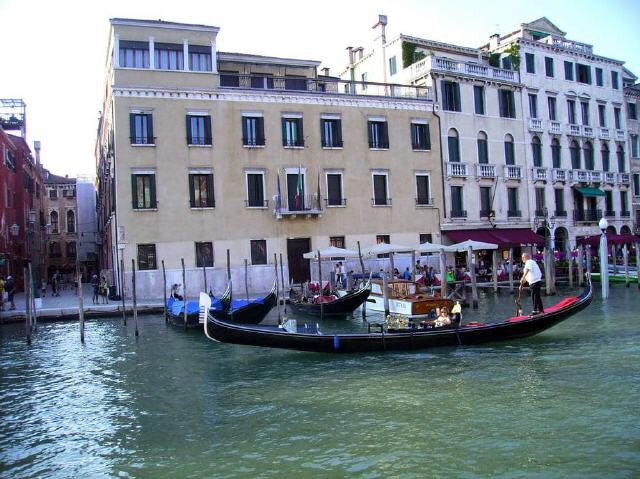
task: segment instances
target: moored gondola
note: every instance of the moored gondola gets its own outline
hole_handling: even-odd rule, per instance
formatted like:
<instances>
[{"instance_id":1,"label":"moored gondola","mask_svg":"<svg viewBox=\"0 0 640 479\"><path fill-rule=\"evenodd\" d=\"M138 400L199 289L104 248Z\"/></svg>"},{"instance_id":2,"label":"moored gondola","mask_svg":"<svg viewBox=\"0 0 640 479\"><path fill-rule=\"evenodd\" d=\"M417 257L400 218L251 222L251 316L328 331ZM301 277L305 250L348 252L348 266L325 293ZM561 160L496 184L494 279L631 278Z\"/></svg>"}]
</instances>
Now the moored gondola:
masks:
<instances>
[{"instance_id":1,"label":"moored gondola","mask_svg":"<svg viewBox=\"0 0 640 479\"><path fill-rule=\"evenodd\" d=\"M527 337L541 332L572 316L588 306L594 294L589 280L580 297L566 298L554 306L547 308L545 313L532 316L518 316L494 323L471 323L455 328L384 330L381 326L378 332L356 333L325 333L320 331L317 326L300 326L293 320L289 320L283 327L262 325L252 326L233 324L209 316L205 329L206 336L216 341L247 345L259 346L318 352L345 353L395 350L415 350L435 347L469 345Z\"/></svg>"},{"instance_id":2,"label":"moored gondola","mask_svg":"<svg viewBox=\"0 0 640 479\"><path fill-rule=\"evenodd\" d=\"M348 293L342 296L333 295L327 296L318 296L309 300L305 298L290 298L289 302L289 306L292 312L296 314L316 316L344 316L350 314L364 303L369 296L371 289L371 284L370 280L361 285L357 290Z\"/></svg>"}]
</instances>

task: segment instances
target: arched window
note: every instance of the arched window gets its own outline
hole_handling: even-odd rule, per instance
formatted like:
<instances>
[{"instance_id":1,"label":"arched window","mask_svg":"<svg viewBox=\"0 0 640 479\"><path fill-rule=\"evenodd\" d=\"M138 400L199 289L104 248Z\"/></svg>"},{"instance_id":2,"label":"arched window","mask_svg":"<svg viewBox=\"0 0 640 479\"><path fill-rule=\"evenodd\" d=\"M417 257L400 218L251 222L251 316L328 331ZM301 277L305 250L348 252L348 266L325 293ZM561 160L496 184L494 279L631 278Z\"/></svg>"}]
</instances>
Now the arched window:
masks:
<instances>
[{"instance_id":1,"label":"arched window","mask_svg":"<svg viewBox=\"0 0 640 479\"><path fill-rule=\"evenodd\" d=\"M584 155L585 169L588 170L594 170L594 161L593 148L591 142L587 141L584 145Z\"/></svg>"},{"instance_id":2,"label":"arched window","mask_svg":"<svg viewBox=\"0 0 640 479\"><path fill-rule=\"evenodd\" d=\"M69 258L75 258L76 256L76 242L74 241L70 241L66 243L66 257Z\"/></svg>"},{"instance_id":3,"label":"arched window","mask_svg":"<svg viewBox=\"0 0 640 479\"><path fill-rule=\"evenodd\" d=\"M610 160L609 153L610 155L608 144L603 142L602 144L601 151L602 165L603 171L608 172L610 171Z\"/></svg>"},{"instance_id":4,"label":"arched window","mask_svg":"<svg viewBox=\"0 0 640 479\"><path fill-rule=\"evenodd\" d=\"M505 161L505 165L515 165L515 157L514 142L513 138L510 134L506 134L504 139Z\"/></svg>"},{"instance_id":5,"label":"arched window","mask_svg":"<svg viewBox=\"0 0 640 479\"><path fill-rule=\"evenodd\" d=\"M542 167L542 147L540 139L536 136L534 136L531 143L533 156L533 163L535 167Z\"/></svg>"},{"instance_id":6,"label":"arched window","mask_svg":"<svg viewBox=\"0 0 640 479\"><path fill-rule=\"evenodd\" d=\"M73 210L68 210L67 213L67 219L66 217L67 225L67 232L70 233L75 233L75 214Z\"/></svg>"},{"instance_id":7,"label":"arched window","mask_svg":"<svg viewBox=\"0 0 640 479\"><path fill-rule=\"evenodd\" d=\"M561 148L559 140L555 137L552 141L551 146L553 166L553 168L561 168Z\"/></svg>"},{"instance_id":8,"label":"arched window","mask_svg":"<svg viewBox=\"0 0 640 479\"><path fill-rule=\"evenodd\" d=\"M51 258L55 258L60 257L60 246L58 242L54 241L53 241L49 243L49 255Z\"/></svg>"},{"instance_id":9,"label":"arched window","mask_svg":"<svg viewBox=\"0 0 640 479\"><path fill-rule=\"evenodd\" d=\"M460 156L459 139L458 132L454 129L450 129L448 135L448 146L449 162L460 162Z\"/></svg>"},{"instance_id":10,"label":"arched window","mask_svg":"<svg viewBox=\"0 0 640 479\"><path fill-rule=\"evenodd\" d=\"M51 232L55 234L59 233L58 217L58 213L54 210L55 211L51 211L50 216Z\"/></svg>"},{"instance_id":11,"label":"arched window","mask_svg":"<svg viewBox=\"0 0 640 479\"><path fill-rule=\"evenodd\" d=\"M570 147L570 153L571 159L572 169L580 169L581 165L580 153L580 149L578 144L575 140L571 142Z\"/></svg>"},{"instance_id":12,"label":"arched window","mask_svg":"<svg viewBox=\"0 0 640 479\"><path fill-rule=\"evenodd\" d=\"M481 164L485 164L489 163L488 156L488 146L487 137L486 133L481 131L478 135L477 141L477 145L478 161Z\"/></svg>"},{"instance_id":13,"label":"arched window","mask_svg":"<svg viewBox=\"0 0 640 479\"><path fill-rule=\"evenodd\" d=\"M620 172L624 172L626 171L625 164L625 154L624 149L622 145L619 145L617 151L618 167L618 171Z\"/></svg>"}]
</instances>

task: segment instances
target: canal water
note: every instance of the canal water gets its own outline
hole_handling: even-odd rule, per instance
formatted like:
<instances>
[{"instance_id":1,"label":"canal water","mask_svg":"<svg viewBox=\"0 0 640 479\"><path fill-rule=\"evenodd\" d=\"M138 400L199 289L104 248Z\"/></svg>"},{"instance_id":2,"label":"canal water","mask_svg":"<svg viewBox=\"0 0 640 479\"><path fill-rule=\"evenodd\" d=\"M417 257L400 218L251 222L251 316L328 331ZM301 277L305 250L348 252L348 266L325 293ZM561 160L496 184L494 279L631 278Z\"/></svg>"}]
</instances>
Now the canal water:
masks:
<instances>
[{"instance_id":1,"label":"canal water","mask_svg":"<svg viewBox=\"0 0 640 479\"><path fill-rule=\"evenodd\" d=\"M462 477L537 478L628 478L640 476L640 295L637 289L614 286L607 305L596 298L589 309L536 337L511 342L409 353L389 353L337 356L219 344L208 341L203 334L166 326L160 317L140 317L140 336L136 339L131 320L125 328L118 319L87 322L86 345L81 347L77 323L59 322L39 325L32 347L26 347L22 326L1 327L0 358L0 477L7 478L130 478L345 477L384 478ZM483 296L479 311L466 310L464 321L500 319L513 314L513 296ZM342 330L363 329L360 315L340 324ZM320 326L326 330L338 324L326 322Z\"/></svg>"}]
</instances>

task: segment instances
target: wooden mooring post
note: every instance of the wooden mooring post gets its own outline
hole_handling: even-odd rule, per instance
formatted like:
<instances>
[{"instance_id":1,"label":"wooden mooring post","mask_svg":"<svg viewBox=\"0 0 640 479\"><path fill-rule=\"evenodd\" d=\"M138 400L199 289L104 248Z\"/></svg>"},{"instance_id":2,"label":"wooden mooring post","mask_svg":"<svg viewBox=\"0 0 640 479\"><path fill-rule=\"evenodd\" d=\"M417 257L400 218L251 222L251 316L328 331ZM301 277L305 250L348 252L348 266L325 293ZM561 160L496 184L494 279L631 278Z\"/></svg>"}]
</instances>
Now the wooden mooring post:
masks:
<instances>
[{"instance_id":1,"label":"wooden mooring post","mask_svg":"<svg viewBox=\"0 0 640 479\"><path fill-rule=\"evenodd\" d=\"M187 322L188 318L188 308L186 282L186 274L185 269L184 258L181 258L182 277L183 283L183 305L184 311L183 315L184 325L184 329L187 330L188 326Z\"/></svg>"},{"instance_id":2,"label":"wooden mooring post","mask_svg":"<svg viewBox=\"0 0 640 479\"><path fill-rule=\"evenodd\" d=\"M360 241L357 241L358 251L359 260L361 268L361 272L363 277L362 279L364 280L365 272L365 268L362 255Z\"/></svg>"},{"instance_id":3,"label":"wooden mooring post","mask_svg":"<svg viewBox=\"0 0 640 479\"><path fill-rule=\"evenodd\" d=\"M206 267L203 260L202 272L203 270L204 286L204 292L207 293L208 293L208 289L206 271Z\"/></svg>"},{"instance_id":4,"label":"wooden mooring post","mask_svg":"<svg viewBox=\"0 0 640 479\"><path fill-rule=\"evenodd\" d=\"M583 248L582 244L579 244L577 248L578 253L577 260L577 265L578 275L577 282L579 286L582 286L584 281L584 273L583 252Z\"/></svg>"},{"instance_id":5,"label":"wooden mooring post","mask_svg":"<svg viewBox=\"0 0 640 479\"><path fill-rule=\"evenodd\" d=\"M475 268L474 253L472 247L468 245L467 254L467 265L471 278L472 300L472 306L474 309L478 309L478 293Z\"/></svg>"},{"instance_id":6,"label":"wooden mooring post","mask_svg":"<svg viewBox=\"0 0 640 479\"><path fill-rule=\"evenodd\" d=\"M245 292L246 300L249 301L248 276L248 261L245 257L244 262L244 274Z\"/></svg>"},{"instance_id":7,"label":"wooden mooring post","mask_svg":"<svg viewBox=\"0 0 640 479\"><path fill-rule=\"evenodd\" d=\"M498 259L497 253L497 249L492 251L492 275L493 289L494 293L498 294L499 293L498 282L498 275L497 264L498 266L497 257Z\"/></svg>"},{"instance_id":8,"label":"wooden mooring post","mask_svg":"<svg viewBox=\"0 0 640 479\"><path fill-rule=\"evenodd\" d=\"M285 294L286 294L285 285L284 275L283 258L282 253L280 253L280 265L279 263L280 270L280 274L282 289L282 298L284 313L285 315L287 312L287 308Z\"/></svg>"},{"instance_id":9,"label":"wooden mooring post","mask_svg":"<svg viewBox=\"0 0 640 479\"><path fill-rule=\"evenodd\" d=\"M625 279L625 286L628 287L630 286L629 268L628 259L628 249L627 244L623 244L623 259Z\"/></svg>"},{"instance_id":10,"label":"wooden mooring post","mask_svg":"<svg viewBox=\"0 0 640 479\"><path fill-rule=\"evenodd\" d=\"M28 273L28 268L24 267L23 275L24 277L25 304L25 329L27 344L31 346L31 333L32 335L30 309L31 305L30 294L30 287ZM84 341L83 337L81 335L81 340Z\"/></svg>"},{"instance_id":11,"label":"wooden mooring post","mask_svg":"<svg viewBox=\"0 0 640 479\"><path fill-rule=\"evenodd\" d=\"M168 321L167 301L166 292L166 273L164 261L163 259L161 262L163 278L163 312L164 310L165 323L169 322Z\"/></svg>"},{"instance_id":12,"label":"wooden mooring post","mask_svg":"<svg viewBox=\"0 0 640 479\"><path fill-rule=\"evenodd\" d=\"M277 291L276 292L276 296L277 300L276 302L277 306L278 320L278 324L281 324L282 318L281 314L280 297L280 290L278 276L278 260L277 253L274 253L274 260L275 278Z\"/></svg>"},{"instance_id":13,"label":"wooden mooring post","mask_svg":"<svg viewBox=\"0 0 640 479\"><path fill-rule=\"evenodd\" d=\"M127 319L125 299L125 270L124 259L120 259L120 279L121 289L120 287L121 293L122 311L123 319L123 325L126 326L127 324Z\"/></svg>"},{"instance_id":14,"label":"wooden mooring post","mask_svg":"<svg viewBox=\"0 0 640 479\"><path fill-rule=\"evenodd\" d=\"M512 295L514 291L513 265L514 255L513 247L510 247L509 250L508 262L509 266L508 276L509 284L509 290Z\"/></svg>"},{"instance_id":15,"label":"wooden mooring post","mask_svg":"<svg viewBox=\"0 0 640 479\"><path fill-rule=\"evenodd\" d=\"M136 278L136 270L135 259L132 259L132 296L133 314L134 322L135 336L138 337L139 335L138 327L138 323L137 316L138 318L137 301Z\"/></svg>"},{"instance_id":16,"label":"wooden mooring post","mask_svg":"<svg viewBox=\"0 0 640 479\"><path fill-rule=\"evenodd\" d=\"M76 264L76 274L78 285L77 291L78 301L78 308L80 328L80 335L81 343L85 343L85 333L84 314L83 299L81 283L82 283L82 277L79 266L79 261Z\"/></svg>"}]
</instances>

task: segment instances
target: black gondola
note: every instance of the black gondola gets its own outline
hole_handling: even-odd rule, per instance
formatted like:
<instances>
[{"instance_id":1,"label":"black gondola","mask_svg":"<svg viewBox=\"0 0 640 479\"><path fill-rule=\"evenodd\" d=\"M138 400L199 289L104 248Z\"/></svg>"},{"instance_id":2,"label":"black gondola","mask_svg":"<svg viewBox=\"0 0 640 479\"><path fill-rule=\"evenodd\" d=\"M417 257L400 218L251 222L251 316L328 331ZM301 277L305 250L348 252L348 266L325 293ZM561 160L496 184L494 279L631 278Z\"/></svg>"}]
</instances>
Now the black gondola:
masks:
<instances>
[{"instance_id":1,"label":"black gondola","mask_svg":"<svg viewBox=\"0 0 640 479\"><path fill-rule=\"evenodd\" d=\"M292 312L296 314L318 316L344 316L351 313L366 301L371 291L371 284L368 280L356 290L340 297L331 296L328 301L326 296L319 296L315 302L307 302L291 298L289 302L289 306Z\"/></svg>"},{"instance_id":2,"label":"black gondola","mask_svg":"<svg viewBox=\"0 0 640 479\"><path fill-rule=\"evenodd\" d=\"M222 296L213 300L209 313L216 318L226 321L243 324L257 324L261 322L276 304L277 300L277 284L274 282L272 289L265 297L251 300L232 300L231 287L230 283ZM170 318L174 324L184 326L184 302L175 300L170 298L167 305L167 311ZM197 301L187 301L187 327L192 328L203 327L199 320L199 305Z\"/></svg>"},{"instance_id":3,"label":"black gondola","mask_svg":"<svg viewBox=\"0 0 640 479\"><path fill-rule=\"evenodd\" d=\"M391 331L384 331L381 325L379 332L330 334L320 332L316 327L301 327L296 325L296 330L292 331L276 326L246 326L228 323L209 316L205 330L208 337L216 341L239 344L319 352L344 353L395 350L413 350L444 346L471 345L526 337L536 334L553 326L584 309L591 303L593 293L590 280L582 293L579 297L566 298L555 306L547 308L545 313L532 316L517 316L498 323L471 323L455 328L421 329L407 329ZM294 326L290 321L289 326Z\"/></svg>"}]
</instances>

